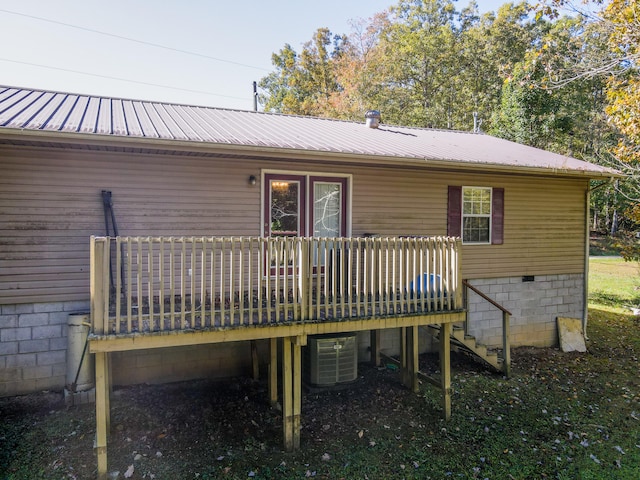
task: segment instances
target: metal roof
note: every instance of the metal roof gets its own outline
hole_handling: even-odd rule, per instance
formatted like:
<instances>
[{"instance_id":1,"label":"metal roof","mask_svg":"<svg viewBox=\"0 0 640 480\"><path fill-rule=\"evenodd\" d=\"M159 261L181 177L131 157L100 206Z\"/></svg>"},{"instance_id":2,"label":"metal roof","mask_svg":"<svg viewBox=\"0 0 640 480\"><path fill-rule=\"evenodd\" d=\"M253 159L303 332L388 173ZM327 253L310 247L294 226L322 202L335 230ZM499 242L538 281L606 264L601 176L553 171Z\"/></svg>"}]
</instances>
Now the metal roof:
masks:
<instances>
[{"instance_id":1,"label":"metal roof","mask_svg":"<svg viewBox=\"0 0 640 480\"><path fill-rule=\"evenodd\" d=\"M426 164L444 162L479 167L483 166L513 170L526 169L540 170L557 174L580 174L591 178L620 175L615 170L487 135L464 132L381 125L378 129L369 128L363 123L318 118L114 98L0 86L0 134L26 132L45 135L49 140L59 132L79 138L139 139L145 144L172 141L205 145L225 145L268 150L285 150L368 157L419 160Z\"/></svg>"}]
</instances>

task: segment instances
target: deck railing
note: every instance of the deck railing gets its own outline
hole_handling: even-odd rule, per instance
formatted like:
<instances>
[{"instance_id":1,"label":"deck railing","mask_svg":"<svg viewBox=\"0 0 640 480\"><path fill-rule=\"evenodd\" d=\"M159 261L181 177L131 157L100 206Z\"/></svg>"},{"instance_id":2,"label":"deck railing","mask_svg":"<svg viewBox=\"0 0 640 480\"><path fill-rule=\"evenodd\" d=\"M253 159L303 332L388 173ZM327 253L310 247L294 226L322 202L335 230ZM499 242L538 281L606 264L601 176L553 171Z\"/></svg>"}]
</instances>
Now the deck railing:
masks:
<instances>
[{"instance_id":1,"label":"deck railing","mask_svg":"<svg viewBox=\"0 0 640 480\"><path fill-rule=\"evenodd\" d=\"M462 282L459 259L460 241L451 237L383 238L358 238L246 237L240 238L192 237L188 238L144 237L91 237L91 286L93 329L95 334L121 334L299 322L338 321L357 318L424 314L462 309Z\"/></svg>"}]
</instances>

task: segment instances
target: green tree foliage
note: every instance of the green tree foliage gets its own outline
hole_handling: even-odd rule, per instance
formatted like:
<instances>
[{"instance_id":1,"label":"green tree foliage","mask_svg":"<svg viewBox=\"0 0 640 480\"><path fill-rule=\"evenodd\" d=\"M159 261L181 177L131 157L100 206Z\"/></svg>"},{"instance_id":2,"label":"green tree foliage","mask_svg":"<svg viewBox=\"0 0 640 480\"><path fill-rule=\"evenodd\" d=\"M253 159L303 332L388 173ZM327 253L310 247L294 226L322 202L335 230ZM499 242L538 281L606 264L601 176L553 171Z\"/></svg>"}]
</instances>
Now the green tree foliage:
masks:
<instances>
[{"instance_id":1,"label":"green tree foliage","mask_svg":"<svg viewBox=\"0 0 640 480\"><path fill-rule=\"evenodd\" d=\"M452 0L400 0L396 5L365 22L356 23L350 37L332 35L327 29L319 29L299 54L288 44L271 58L276 70L260 81L264 110L287 113L306 114L349 119L361 119L364 112L372 108L380 110L386 123L440 128L470 130L482 123L485 130L490 124L491 113L499 103L503 80L522 57L533 40L536 24L528 17L529 9L526 3L508 4L500 8L498 12L480 15L475 0L458 12Z\"/></svg>"},{"instance_id":2,"label":"green tree foliage","mask_svg":"<svg viewBox=\"0 0 640 480\"><path fill-rule=\"evenodd\" d=\"M610 51L618 57L620 74L610 76L608 82L608 92L609 104L607 112L613 122L622 134L620 141L615 152L616 156L623 161L635 165L640 164L640 4L635 0L612 0L605 10L603 16L604 22L607 27Z\"/></svg>"},{"instance_id":3,"label":"green tree foliage","mask_svg":"<svg viewBox=\"0 0 640 480\"><path fill-rule=\"evenodd\" d=\"M459 46L454 23L456 15L452 0L434 0L428 1L402 0L393 8L394 20L382 33L379 47L384 54L380 57L387 60L378 69L387 81L384 96L377 99L388 122L399 123L404 119L409 119L411 125L441 128L453 128L456 114L454 102L456 81L458 74L454 62L458 55Z\"/></svg>"},{"instance_id":4,"label":"green tree foliage","mask_svg":"<svg viewBox=\"0 0 640 480\"><path fill-rule=\"evenodd\" d=\"M584 26L571 37L574 47L570 55L546 55L545 68L547 73L541 86L548 89L578 91L586 79L598 85L602 92L601 115L606 112L606 128L603 121L593 121L591 127L596 136L603 140L599 147L594 145L595 156L600 162L614 167L627 175L625 181L616 182L614 186L601 189L594 194L594 217L599 215L605 225L594 223L594 227L606 227L611 233L615 231L616 223L630 229L640 224L640 134L640 79L639 71L640 51L640 4L635 0L591 0L572 7L580 13ZM539 15L545 14L557 19L558 9L569 5L568 0L550 0L538 11ZM556 46L547 42L548 47Z\"/></svg>"},{"instance_id":5,"label":"green tree foliage","mask_svg":"<svg viewBox=\"0 0 640 480\"><path fill-rule=\"evenodd\" d=\"M640 35L640 14L637 0L587 0L587 8L574 8L568 17L559 15L571 0L541 0L536 9L525 2L506 3L495 12L480 14L475 0L459 10L453 0L400 0L388 10L354 24L350 36L334 35L325 28L318 29L298 54L289 44L273 56L274 71L261 80L263 106L266 111L360 120L368 109L381 110L383 123L472 131L478 129L522 143L616 167L635 179L596 190L593 195L596 226L612 226L616 216L627 226L635 218L640 221L640 207L634 208L640 195L640 125L640 81L638 75Z\"/></svg>"},{"instance_id":6,"label":"green tree foliage","mask_svg":"<svg viewBox=\"0 0 640 480\"><path fill-rule=\"evenodd\" d=\"M339 89L334 72L334 64L342 54L346 38L334 35L327 28L320 28L315 33L313 39L305 44L300 55L288 44L278 53L272 54L272 62L277 69L259 81L259 86L268 94L260 96L265 110L289 114L312 115L321 115L332 94Z\"/></svg>"},{"instance_id":7,"label":"green tree foliage","mask_svg":"<svg viewBox=\"0 0 640 480\"><path fill-rule=\"evenodd\" d=\"M611 145L612 138L611 129L604 120L604 82L598 78L580 78L571 83L553 88L548 87L550 73L560 68L566 68L566 63L578 55L582 48L575 40L588 27L581 17L568 18L564 17L552 22L537 21L535 43L538 47L528 49L521 61L515 64L512 74L505 79L503 86L500 107L493 112L492 134L521 143L597 162L599 154Z\"/></svg>"}]
</instances>

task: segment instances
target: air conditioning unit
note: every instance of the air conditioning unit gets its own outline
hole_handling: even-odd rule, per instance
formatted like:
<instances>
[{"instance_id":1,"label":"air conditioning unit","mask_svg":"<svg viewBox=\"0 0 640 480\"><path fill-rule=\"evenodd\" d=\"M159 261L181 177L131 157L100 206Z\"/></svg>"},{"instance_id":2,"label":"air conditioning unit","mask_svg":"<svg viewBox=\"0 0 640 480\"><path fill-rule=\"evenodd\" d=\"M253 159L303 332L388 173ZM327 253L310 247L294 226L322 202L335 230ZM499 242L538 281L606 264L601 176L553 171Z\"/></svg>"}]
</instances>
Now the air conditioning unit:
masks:
<instances>
[{"instance_id":1,"label":"air conditioning unit","mask_svg":"<svg viewBox=\"0 0 640 480\"><path fill-rule=\"evenodd\" d=\"M357 377L357 345L355 332L337 335L333 334L313 336L308 337L307 346L304 350L304 365L305 381L312 386L330 386L355 381Z\"/></svg>"}]
</instances>

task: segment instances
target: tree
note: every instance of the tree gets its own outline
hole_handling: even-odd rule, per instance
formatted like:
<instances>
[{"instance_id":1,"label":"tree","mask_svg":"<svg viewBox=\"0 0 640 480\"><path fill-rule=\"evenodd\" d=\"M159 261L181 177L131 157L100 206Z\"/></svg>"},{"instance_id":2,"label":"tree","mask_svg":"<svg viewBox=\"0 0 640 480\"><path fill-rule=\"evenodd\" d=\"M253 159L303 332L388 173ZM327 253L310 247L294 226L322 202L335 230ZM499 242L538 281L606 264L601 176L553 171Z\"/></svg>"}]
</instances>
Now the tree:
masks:
<instances>
[{"instance_id":1,"label":"tree","mask_svg":"<svg viewBox=\"0 0 640 480\"><path fill-rule=\"evenodd\" d=\"M603 17L608 33L609 46L612 53L618 56L621 72L612 72L608 81L608 92L609 106L607 111L613 123L618 129L622 135L615 151L615 156L624 162L635 165L640 164L640 14L640 4L634 0L612 0L604 12Z\"/></svg>"},{"instance_id":2,"label":"tree","mask_svg":"<svg viewBox=\"0 0 640 480\"><path fill-rule=\"evenodd\" d=\"M259 81L259 85L267 94L262 94L260 98L265 110L288 114L311 115L320 115L325 110L325 106L332 95L338 88L333 69L333 62L342 54L346 39L342 36L333 35L327 28L320 28L315 33L311 41L304 44L302 52L298 55L288 43L279 53L272 55L272 62L277 69Z\"/></svg>"},{"instance_id":3,"label":"tree","mask_svg":"<svg viewBox=\"0 0 640 480\"><path fill-rule=\"evenodd\" d=\"M299 55L288 45L272 58L277 70L260 81L265 93L262 97L266 110L360 120L367 109L381 110L385 123L468 130L490 124L491 112L499 103L501 86L504 78L521 59L533 38L536 25L529 19L527 3L505 5L495 14L480 15L475 1L458 13L452 0L399 0L396 5L365 22L355 23L350 37L333 36L338 42L331 48L331 33L320 29Z\"/></svg>"},{"instance_id":4,"label":"tree","mask_svg":"<svg viewBox=\"0 0 640 480\"><path fill-rule=\"evenodd\" d=\"M618 169L627 175L626 181L616 183L608 198L598 191L594 207L605 213L611 223L609 212L613 211L622 213L622 223L631 228L640 222L640 157L638 149L640 142L640 81L639 76L640 46L640 6L636 0L611 0L603 9L601 0L585 1L581 7L574 5L567 0L550 0L538 11L538 15L544 14L556 17L560 7L571 7L585 19L586 27L576 38L576 54L563 63L548 62L545 68L549 72L541 87L551 89L563 88L589 78L602 82L607 102L606 110L608 125L616 129L608 135L610 142L606 152L601 150L597 158L600 162ZM616 204L611 205L611 198L616 198Z\"/></svg>"},{"instance_id":5,"label":"tree","mask_svg":"<svg viewBox=\"0 0 640 480\"><path fill-rule=\"evenodd\" d=\"M392 8L393 20L381 33L379 47L383 53L380 57L387 60L378 67L385 80L384 96L378 100L387 121L425 127L453 128L454 104L452 97L454 92L456 71L455 66L457 43L454 30L455 10L452 0L400 0L396 6Z\"/></svg>"},{"instance_id":6,"label":"tree","mask_svg":"<svg viewBox=\"0 0 640 480\"><path fill-rule=\"evenodd\" d=\"M338 87L331 95L324 112L327 117L354 120L362 120L364 112L371 109L380 109L379 100L383 95L385 81L379 67L384 63L381 50L378 46L381 31L389 25L389 16L385 13L379 13L367 22L363 20L352 23L352 34L344 41L342 54L334 60L334 71Z\"/></svg>"},{"instance_id":7,"label":"tree","mask_svg":"<svg viewBox=\"0 0 640 480\"><path fill-rule=\"evenodd\" d=\"M550 23L539 19L537 25L538 34L521 61L514 66L513 72L505 81L502 92L501 105L494 113L493 134L529 145L593 161L602 149L604 141L608 147L611 140L610 129L603 120L604 105L603 80L596 78L583 78L566 85L553 88L544 87L550 77L549 72L561 69L571 59L579 55L580 45L576 40L586 28L583 17L562 17Z\"/></svg>"}]
</instances>

